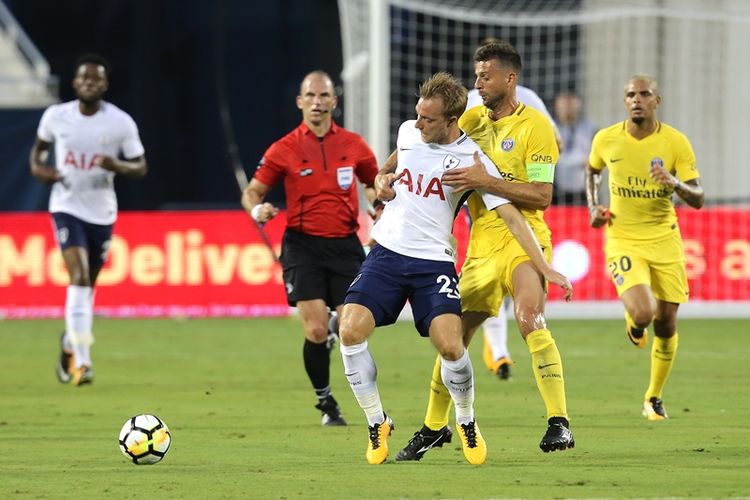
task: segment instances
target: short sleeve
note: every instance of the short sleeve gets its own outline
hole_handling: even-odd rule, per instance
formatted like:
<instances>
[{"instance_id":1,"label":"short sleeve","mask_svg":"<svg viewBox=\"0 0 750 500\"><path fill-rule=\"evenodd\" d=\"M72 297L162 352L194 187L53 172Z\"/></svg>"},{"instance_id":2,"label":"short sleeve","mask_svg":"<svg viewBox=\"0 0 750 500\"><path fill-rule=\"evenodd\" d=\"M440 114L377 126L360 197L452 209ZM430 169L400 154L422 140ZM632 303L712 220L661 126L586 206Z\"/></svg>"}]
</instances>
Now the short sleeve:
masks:
<instances>
[{"instance_id":1,"label":"short sleeve","mask_svg":"<svg viewBox=\"0 0 750 500\"><path fill-rule=\"evenodd\" d=\"M679 136L678 147L676 151L675 171L676 175L680 181L684 182L701 177L696 166L696 160L694 152L690 143L686 136L680 134Z\"/></svg>"},{"instance_id":2,"label":"short sleeve","mask_svg":"<svg viewBox=\"0 0 750 500\"><path fill-rule=\"evenodd\" d=\"M283 155L280 151L279 143L273 143L266 151L257 166L254 176L255 179L269 187L274 185L286 174L282 163Z\"/></svg>"},{"instance_id":3,"label":"short sleeve","mask_svg":"<svg viewBox=\"0 0 750 500\"><path fill-rule=\"evenodd\" d=\"M55 140L53 128L53 120L54 106L50 106L50 107L46 109L41 118L37 131L37 135L39 139L46 142L51 143Z\"/></svg>"},{"instance_id":4,"label":"short sleeve","mask_svg":"<svg viewBox=\"0 0 750 500\"><path fill-rule=\"evenodd\" d=\"M602 148L602 133L600 130L594 137L592 144L591 150L589 156L589 164L591 168L595 170L600 171L604 168L605 164Z\"/></svg>"},{"instance_id":5,"label":"short sleeve","mask_svg":"<svg viewBox=\"0 0 750 500\"><path fill-rule=\"evenodd\" d=\"M124 127L125 135L124 135L121 147L123 156L127 159L133 159L142 156L145 152L145 150L139 136L138 128L135 122L127 113L124 117Z\"/></svg>"}]
</instances>

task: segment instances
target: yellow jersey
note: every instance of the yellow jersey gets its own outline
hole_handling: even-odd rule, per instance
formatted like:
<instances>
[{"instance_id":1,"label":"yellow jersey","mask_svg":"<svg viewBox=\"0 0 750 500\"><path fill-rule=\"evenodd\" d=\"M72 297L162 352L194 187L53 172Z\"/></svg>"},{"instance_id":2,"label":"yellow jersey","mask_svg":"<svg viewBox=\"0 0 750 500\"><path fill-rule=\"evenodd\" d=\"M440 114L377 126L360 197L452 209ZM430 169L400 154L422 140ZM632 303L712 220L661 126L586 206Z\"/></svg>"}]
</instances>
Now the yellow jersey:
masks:
<instances>
[{"instance_id":1,"label":"yellow jersey","mask_svg":"<svg viewBox=\"0 0 750 500\"><path fill-rule=\"evenodd\" d=\"M548 118L535 109L521 103L512 114L496 121L490 118L489 109L484 106L476 106L464 112L459 120L459 127L467 133L493 162L505 181L516 183L543 182L552 183L559 153L553 128ZM467 251L467 257L483 257L502 250L512 236L505 222L494 210L488 211L477 194L473 192L467 201L472 221L471 237ZM543 211L520 209L541 244L549 247L551 243L551 234L543 218Z\"/></svg>"},{"instance_id":2,"label":"yellow jersey","mask_svg":"<svg viewBox=\"0 0 750 500\"><path fill-rule=\"evenodd\" d=\"M658 121L655 132L639 141L627 132L627 121L623 121L601 130L594 136L589 162L593 169L600 171L605 167L609 167L610 214L611 218L607 228L607 237L635 240L656 240L670 235L677 226L677 217L672 200L673 190L654 181L650 176L652 165L660 165L683 182L699 178L694 152L686 136L671 126Z\"/></svg>"}]
</instances>

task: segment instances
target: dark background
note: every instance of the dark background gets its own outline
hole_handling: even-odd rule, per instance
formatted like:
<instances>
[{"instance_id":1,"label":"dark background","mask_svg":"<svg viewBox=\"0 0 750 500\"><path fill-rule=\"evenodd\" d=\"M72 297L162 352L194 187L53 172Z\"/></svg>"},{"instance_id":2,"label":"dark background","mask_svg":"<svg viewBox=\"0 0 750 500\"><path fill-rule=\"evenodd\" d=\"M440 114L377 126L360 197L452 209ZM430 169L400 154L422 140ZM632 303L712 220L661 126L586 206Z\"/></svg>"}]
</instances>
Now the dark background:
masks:
<instances>
[{"instance_id":1,"label":"dark background","mask_svg":"<svg viewBox=\"0 0 750 500\"><path fill-rule=\"evenodd\" d=\"M121 209L239 208L239 190L230 164L227 144L219 113L220 73L224 70L226 96L241 160L249 177L266 148L301 122L301 114L294 103L302 77L313 69L327 70L338 86L342 62L337 0L6 0L6 4L51 66L52 73L60 76L60 98L63 102L74 98L71 86L76 58L82 53L97 52L109 59L113 66L107 99L128 112L138 124L150 169L148 176L137 181L119 177L116 184ZM0 143L4 161L11 148L16 156L28 156L41 112L0 110L0 123L13 124L16 137L24 136L27 142L8 144L10 133ZM34 185L24 158L25 170L10 172L15 194L29 192L14 202L4 195L0 210L46 209L46 191ZM269 194L269 200L280 202L281 188Z\"/></svg>"}]
</instances>

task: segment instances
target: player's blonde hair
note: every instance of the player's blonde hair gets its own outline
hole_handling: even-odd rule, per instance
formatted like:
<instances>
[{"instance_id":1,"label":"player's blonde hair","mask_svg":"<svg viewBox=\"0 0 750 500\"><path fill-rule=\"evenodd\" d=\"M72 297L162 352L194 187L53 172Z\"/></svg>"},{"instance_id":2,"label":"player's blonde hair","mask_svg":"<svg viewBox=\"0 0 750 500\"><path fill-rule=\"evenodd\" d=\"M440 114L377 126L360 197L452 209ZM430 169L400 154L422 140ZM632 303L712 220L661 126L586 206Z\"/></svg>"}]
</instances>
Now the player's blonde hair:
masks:
<instances>
[{"instance_id":1,"label":"player's blonde hair","mask_svg":"<svg viewBox=\"0 0 750 500\"><path fill-rule=\"evenodd\" d=\"M430 77L423 81L419 88L419 97L425 99L440 97L443 102L443 116L448 119L452 117L458 118L466 108L468 91L458 79L448 72L437 72Z\"/></svg>"}]
</instances>

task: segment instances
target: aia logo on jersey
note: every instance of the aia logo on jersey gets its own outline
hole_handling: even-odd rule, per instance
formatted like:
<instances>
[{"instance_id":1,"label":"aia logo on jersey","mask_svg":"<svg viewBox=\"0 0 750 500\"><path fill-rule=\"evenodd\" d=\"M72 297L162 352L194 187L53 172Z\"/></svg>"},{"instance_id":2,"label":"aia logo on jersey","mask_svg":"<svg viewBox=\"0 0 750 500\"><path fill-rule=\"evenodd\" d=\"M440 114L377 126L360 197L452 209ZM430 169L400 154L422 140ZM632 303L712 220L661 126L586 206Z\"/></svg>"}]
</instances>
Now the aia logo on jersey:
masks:
<instances>
[{"instance_id":1,"label":"aia logo on jersey","mask_svg":"<svg viewBox=\"0 0 750 500\"><path fill-rule=\"evenodd\" d=\"M445 200L445 196L442 187L442 183L438 177L432 177L426 182L424 178L424 174L420 173L415 180L407 167L403 169L404 176L398 181L398 184L404 184L409 192L426 198L431 195L435 195L439 196L441 200Z\"/></svg>"},{"instance_id":2,"label":"aia logo on jersey","mask_svg":"<svg viewBox=\"0 0 750 500\"><path fill-rule=\"evenodd\" d=\"M506 138L501 142L501 146L502 150L506 152L506 153L511 151L514 148L515 142L513 138Z\"/></svg>"},{"instance_id":3,"label":"aia logo on jersey","mask_svg":"<svg viewBox=\"0 0 750 500\"><path fill-rule=\"evenodd\" d=\"M81 153L78 155L69 149L65 156L64 165L83 170L91 170L96 166L95 162L99 155L95 154L89 156L85 153Z\"/></svg>"},{"instance_id":4,"label":"aia logo on jersey","mask_svg":"<svg viewBox=\"0 0 750 500\"><path fill-rule=\"evenodd\" d=\"M653 171L654 168L663 168L664 164L664 161L660 158L657 157L652 159L650 163L650 167Z\"/></svg>"},{"instance_id":5,"label":"aia logo on jersey","mask_svg":"<svg viewBox=\"0 0 750 500\"><path fill-rule=\"evenodd\" d=\"M442 165L444 170L448 170L456 167L459 165L460 161L459 159L451 155L446 155L443 159Z\"/></svg>"}]
</instances>

